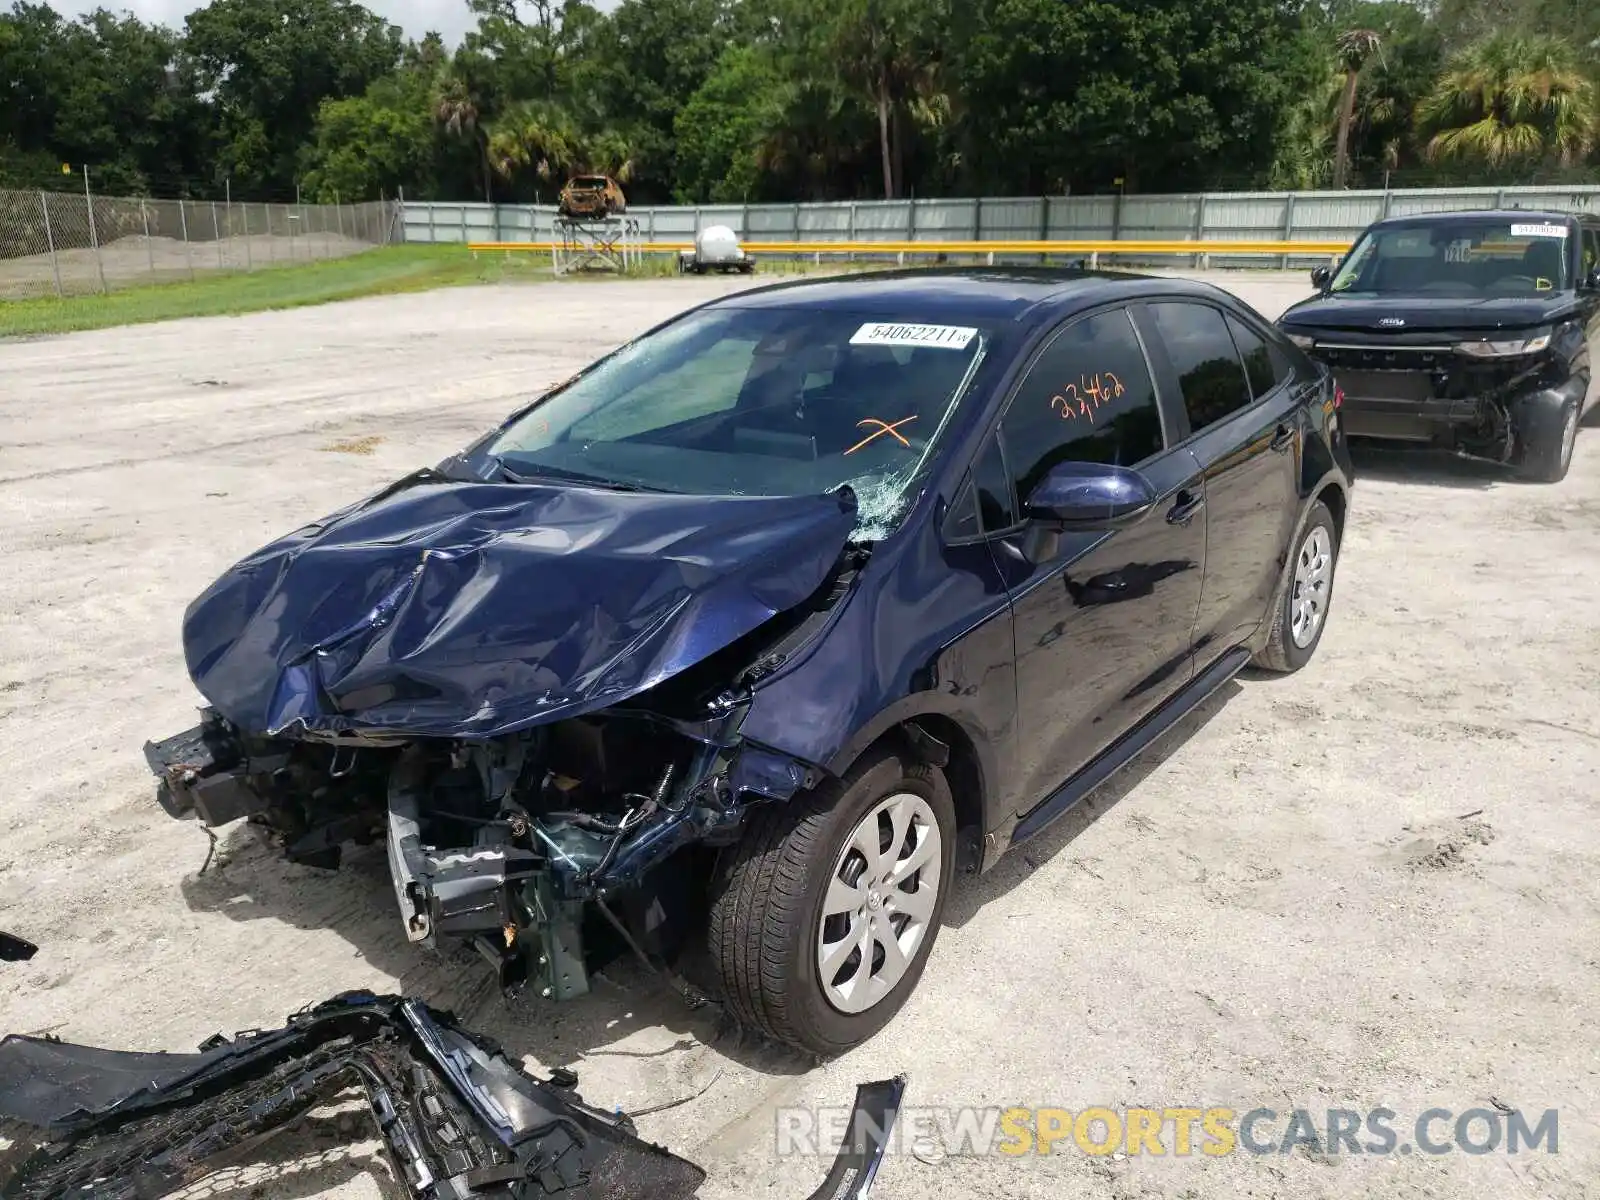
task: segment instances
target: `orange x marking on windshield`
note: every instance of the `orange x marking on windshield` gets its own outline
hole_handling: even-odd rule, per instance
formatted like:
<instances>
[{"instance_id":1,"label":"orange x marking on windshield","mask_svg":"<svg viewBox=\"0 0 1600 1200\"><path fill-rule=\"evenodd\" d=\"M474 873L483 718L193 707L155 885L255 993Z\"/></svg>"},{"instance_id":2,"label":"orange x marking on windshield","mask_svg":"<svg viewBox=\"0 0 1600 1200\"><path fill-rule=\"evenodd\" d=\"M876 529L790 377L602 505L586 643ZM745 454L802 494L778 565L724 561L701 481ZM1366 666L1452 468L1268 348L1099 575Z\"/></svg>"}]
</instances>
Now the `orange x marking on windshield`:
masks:
<instances>
[{"instance_id":1,"label":"orange x marking on windshield","mask_svg":"<svg viewBox=\"0 0 1600 1200\"><path fill-rule=\"evenodd\" d=\"M844 452L845 456L853 453L885 434L891 435L909 449L911 443L897 431L900 427L918 418L914 415L889 424L877 419L866 419L858 422L858 429L875 425L879 427L867 437Z\"/></svg>"}]
</instances>

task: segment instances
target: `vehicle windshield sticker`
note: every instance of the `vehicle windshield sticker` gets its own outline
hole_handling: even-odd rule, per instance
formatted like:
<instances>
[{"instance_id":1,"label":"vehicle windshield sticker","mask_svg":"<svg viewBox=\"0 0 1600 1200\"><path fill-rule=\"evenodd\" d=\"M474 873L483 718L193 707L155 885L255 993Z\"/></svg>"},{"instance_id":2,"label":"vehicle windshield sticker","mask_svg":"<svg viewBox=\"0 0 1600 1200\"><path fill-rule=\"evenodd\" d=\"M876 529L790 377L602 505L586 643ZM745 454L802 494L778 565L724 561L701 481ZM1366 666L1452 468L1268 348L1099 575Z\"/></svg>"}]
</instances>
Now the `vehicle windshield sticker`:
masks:
<instances>
[{"instance_id":1,"label":"vehicle windshield sticker","mask_svg":"<svg viewBox=\"0 0 1600 1200\"><path fill-rule=\"evenodd\" d=\"M1511 236L1516 237L1537 237L1565 239L1568 235L1568 229L1565 225L1547 224L1513 224L1511 228Z\"/></svg>"},{"instance_id":2,"label":"vehicle windshield sticker","mask_svg":"<svg viewBox=\"0 0 1600 1200\"><path fill-rule=\"evenodd\" d=\"M977 328L886 322L875 322L862 325L850 339L851 345L906 346L960 350L966 349L978 334Z\"/></svg>"}]
</instances>

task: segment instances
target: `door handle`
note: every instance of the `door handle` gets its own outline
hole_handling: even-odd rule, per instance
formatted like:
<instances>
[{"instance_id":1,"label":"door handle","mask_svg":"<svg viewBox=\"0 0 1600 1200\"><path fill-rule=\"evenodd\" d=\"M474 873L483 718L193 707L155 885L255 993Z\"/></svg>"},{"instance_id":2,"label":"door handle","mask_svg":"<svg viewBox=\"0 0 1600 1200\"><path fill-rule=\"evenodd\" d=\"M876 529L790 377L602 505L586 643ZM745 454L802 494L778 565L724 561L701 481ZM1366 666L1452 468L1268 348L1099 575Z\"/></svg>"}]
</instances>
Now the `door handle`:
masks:
<instances>
[{"instance_id":1,"label":"door handle","mask_svg":"<svg viewBox=\"0 0 1600 1200\"><path fill-rule=\"evenodd\" d=\"M1295 430L1287 425L1280 424L1277 428L1275 435L1270 444L1271 450L1282 453L1287 450L1293 443L1295 439Z\"/></svg>"},{"instance_id":2,"label":"door handle","mask_svg":"<svg viewBox=\"0 0 1600 1200\"><path fill-rule=\"evenodd\" d=\"M1188 525L1205 504L1204 493L1193 493L1186 489L1177 493L1176 502L1167 514L1167 520L1170 524L1182 526Z\"/></svg>"}]
</instances>

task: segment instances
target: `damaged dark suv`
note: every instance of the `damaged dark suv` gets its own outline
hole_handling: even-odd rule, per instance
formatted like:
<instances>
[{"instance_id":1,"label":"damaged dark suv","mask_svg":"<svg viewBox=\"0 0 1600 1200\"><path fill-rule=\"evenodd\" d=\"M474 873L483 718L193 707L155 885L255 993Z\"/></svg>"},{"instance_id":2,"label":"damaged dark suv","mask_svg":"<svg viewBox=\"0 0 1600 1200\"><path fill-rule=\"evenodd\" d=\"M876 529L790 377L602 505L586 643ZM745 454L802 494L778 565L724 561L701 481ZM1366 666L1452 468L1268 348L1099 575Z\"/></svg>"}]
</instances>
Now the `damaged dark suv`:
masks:
<instances>
[{"instance_id":1,"label":"damaged dark suv","mask_svg":"<svg viewBox=\"0 0 1600 1200\"><path fill-rule=\"evenodd\" d=\"M1425 444L1507 464L1533 481L1559 482L1569 470L1579 426L1600 395L1591 357L1600 338L1600 216L1517 210L1436 213L1384 220L1365 231L1336 269L1318 268L1312 275L1320 294L1288 309L1278 323L1294 342L1331 368L1344 392L1343 418L1348 435Z\"/></svg>"},{"instance_id":2,"label":"damaged dark suv","mask_svg":"<svg viewBox=\"0 0 1600 1200\"><path fill-rule=\"evenodd\" d=\"M208 705L198 728L146 748L167 811L215 826L248 817L299 862L335 867L343 843L384 842L401 920L414 943L472 942L513 987L562 1001L587 991L591 949L603 939L659 969L686 993L710 992L744 1023L813 1053L832 1054L865 1040L898 1010L922 973L957 869L982 869L1053 821L1250 661L1284 672L1305 665L1324 631L1351 481L1332 380L1246 306L1210 286L1137 276L1017 270L894 273L748 290L690 311L635 340L532 403L468 449L243 559L189 606L182 629L189 672Z\"/></svg>"}]
</instances>

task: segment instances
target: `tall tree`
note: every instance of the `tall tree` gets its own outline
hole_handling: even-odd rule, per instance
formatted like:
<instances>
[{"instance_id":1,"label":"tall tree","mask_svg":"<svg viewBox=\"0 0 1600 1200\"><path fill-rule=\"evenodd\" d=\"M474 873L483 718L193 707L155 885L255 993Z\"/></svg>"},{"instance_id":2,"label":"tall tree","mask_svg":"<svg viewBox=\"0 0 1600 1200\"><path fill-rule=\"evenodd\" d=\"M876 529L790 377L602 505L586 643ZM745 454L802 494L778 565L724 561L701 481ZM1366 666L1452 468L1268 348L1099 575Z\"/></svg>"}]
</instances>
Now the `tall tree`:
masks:
<instances>
[{"instance_id":1,"label":"tall tree","mask_svg":"<svg viewBox=\"0 0 1600 1200\"><path fill-rule=\"evenodd\" d=\"M1381 52L1382 38L1377 31L1365 28L1344 31L1339 37L1337 44L1337 55L1344 78L1338 117L1333 170L1333 187L1337 189L1345 187L1349 164L1349 142L1351 128L1355 117L1357 92L1361 74L1366 64Z\"/></svg>"},{"instance_id":2,"label":"tall tree","mask_svg":"<svg viewBox=\"0 0 1600 1200\"><path fill-rule=\"evenodd\" d=\"M833 10L822 9L832 27L828 45L831 59L840 65L845 81L870 101L877 118L884 198L894 199L900 190L896 163L904 159L902 136L897 136L904 110L931 88L936 53L932 21L939 9L927 0L843 0Z\"/></svg>"},{"instance_id":3,"label":"tall tree","mask_svg":"<svg viewBox=\"0 0 1600 1200\"><path fill-rule=\"evenodd\" d=\"M1259 179L1271 163L1278 122L1298 79L1284 68L1299 19L1289 0L1080 0L966 0L954 7L951 33L945 39L965 114L956 135L967 190L1028 191L1107 188L1119 177L1130 191L1148 182L1170 191L1198 187L1226 173Z\"/></svg>"},{"instance_id":4,"label":"tall tree","mask_svg":"<svg viewBox=\"0 0 1600 1200\"><path fill-rule=\"evenodd\" d=\"M671 196L675 162L675 124L679 114L714 71L724 49L734 40L733 0L624 0L607 19L589 30L582 67L574 72L572 109L589 129L604 124L626 139L632 149L638 187L643 197L665 199Z\"/></svg>"},{"instance_id":5,"label":"tall tree","mask_svg":"<svg viewBox=\"0 0 1600 1200\"><path fill-rule=\"evenodd\" d=\"M447 67L437 75L431 100L434 117L447 136L470 144L482 170L483 196L485 203L493 203L488 134L482 124L480 104L471 87L462 76Z\"/></svg>"},{"instance_id":6,"label":"tall tree","mask_svg":"<svg viewBox=\"0 0 1600 1200\"><path fill-rule=\"evenodd\" d=\"M302 159L304 194L323 203L362 201L404 193L408 198L429 199L438 196L435 180L437 135L430 106L430 81L424 71L402 71L378 80L360 97L324 100L319 108L313 139Z\"/></svg>"},{"instance_id":7,"label":"tall tree","mask_svg":"<svg viewBox=\"0 0 1600 1200\"><path fill-rule=\"evenodd\" d=\"M1584 72L1571 45L1551 36L1504 33L1492 36L1456 55L1418 110L1419 131L1428 138L1426 149L1429 158L1479 164L1494 170L1504 168L1526 169L1550 161L1566 168L1594 149L1600 114L1597 110L1596 85Z\"/></svg>"},{"instance_id":8,"label":"tall tree","mask_svg":"<svg viewBox=\"0 0 1600 1200\"><path fill-rule=\"evenodd\" d=\"M133 193L180 188L185 178L203 169L211 143L205 106L198 96L177 36L169 30L100 9L76 21L66 21L45 5L20 4L0 16L0 155L7 144L49 171L44 177L25 181L38 185L61 181L81 187L81 176L62 177L59 163L90 166L95 184L104 190Z\"/></svg>"},{"instance_id":9,"label":"tall tree","mask_svg":"<svg viewBox=\"0 0 1600 1200\"><path fill-rule=\"evenodd\" d=\"M362 95L373 82L394 70L401 56L401 31L352 0L213 0L188 16L186 45L197 63L200 89L215 96L226 144L219 167L250 189L281 194L293 191L300 148L311 141L320 102Z\"/></svg>"}]
</instances>

